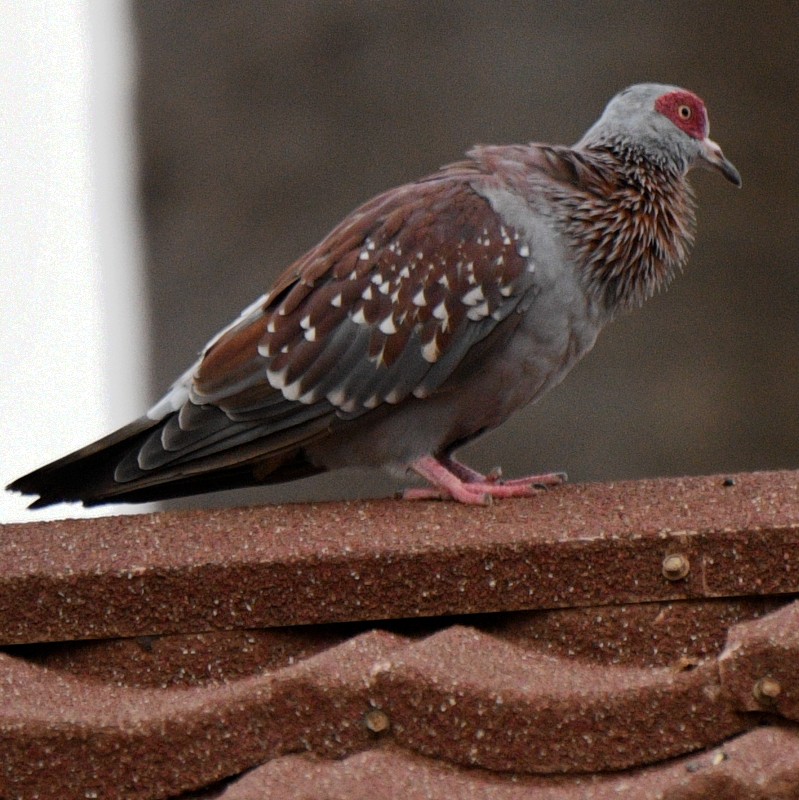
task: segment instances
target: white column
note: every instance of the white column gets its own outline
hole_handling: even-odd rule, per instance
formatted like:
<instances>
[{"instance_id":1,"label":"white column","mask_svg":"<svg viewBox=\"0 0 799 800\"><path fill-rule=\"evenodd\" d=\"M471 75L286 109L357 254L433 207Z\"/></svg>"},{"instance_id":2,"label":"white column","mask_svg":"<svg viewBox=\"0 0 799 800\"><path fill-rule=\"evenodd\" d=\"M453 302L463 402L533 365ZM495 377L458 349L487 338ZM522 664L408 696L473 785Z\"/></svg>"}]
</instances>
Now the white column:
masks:
<instances>
[{"instance_id":1,"label":"white column","mask_svg":"<svg viewBox=\"0 0 799 800\"><path fill-rule=\"evenodd\" d=\"M4 0L0 32L0 235L0 481L4 487L10 480L99 437L140 414L146 407L144 312L136 204L132 112L133 49L127 3L122 0ZM0 518L2 522L86 515L81 506L59 506L34 513L25 510L26 499L0 490ZM108 507L99 513L119 512Z\"/></svg>"}]
</instances>

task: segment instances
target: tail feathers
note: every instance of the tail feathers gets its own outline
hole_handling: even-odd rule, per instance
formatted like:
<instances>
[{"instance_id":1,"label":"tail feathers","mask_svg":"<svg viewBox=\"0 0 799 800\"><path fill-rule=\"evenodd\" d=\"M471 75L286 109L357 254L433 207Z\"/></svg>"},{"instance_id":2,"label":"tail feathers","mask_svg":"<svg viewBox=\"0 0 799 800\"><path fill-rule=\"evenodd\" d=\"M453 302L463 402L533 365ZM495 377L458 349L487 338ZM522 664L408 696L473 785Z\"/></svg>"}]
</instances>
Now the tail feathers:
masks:
<instances>
[{"instance_id":1,"label":"tail feathers","mask_svg":"<svg viewBox=\"0 0 799 800\"><path fill-rule=\"evenodd\" d=\"M315 474L322 471L307 461L301 449L296 447L269 452L269 448L258 449L254 441L248 448L237 448L227 452L189 462L178 468L155 469L134 480L120 482L115 479L116 468L125 457L138 451L155 430L163 426L166 421L142 417L108 436L17 479L7 486L9 490L40 497L28 506L33 510L62 502L81 502L85 507L114 502L147 502L214 491L287 481Z\"/></svg>"},{"instance_id":2,"label":"tail feathers","mask_svg":"<svg viewBox=\"0 0 799 800\"><path fill-rule=\"evenodd\" d=\"M40 498L29 505L31 509L40 508L62 502L84 501L85 506L102 502L104 493L114 488L113 474L116 463L124 454L140 445L159 423L144 417L93 443L17 479L5 488L9 490L31 495L38 494Z\"/></svg>"}]
</instances>

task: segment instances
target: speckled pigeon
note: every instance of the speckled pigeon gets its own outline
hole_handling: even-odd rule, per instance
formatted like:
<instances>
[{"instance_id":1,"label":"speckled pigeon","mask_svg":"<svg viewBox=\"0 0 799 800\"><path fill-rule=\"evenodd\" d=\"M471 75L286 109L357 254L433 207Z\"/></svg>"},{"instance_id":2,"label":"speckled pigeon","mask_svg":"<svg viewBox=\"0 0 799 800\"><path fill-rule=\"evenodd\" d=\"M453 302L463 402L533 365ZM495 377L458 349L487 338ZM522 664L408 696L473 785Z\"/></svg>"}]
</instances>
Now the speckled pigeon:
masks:
<instances>
[{"instance_id":1,"label":"speckled pigeon","mask_svg":"<svg viewBox=\"0 0 799 800\"><path fill-rule=\"evenodd\" d=\"M694 205L686 174L693 166L709 166L740 187L740 174L709 135L705 103L693 93L673 86L643 83L626 89L611 100L600 118L573 148L541 144L473 147L467 157L417 181L382 193L350 214L317 245L287 268L271 289L207 344L200 358L145 416L103 439L15 481L8 488L39 496L32 508L69 500L91 505L114 501L145 501L230 488L286 481L345 466L382 467L404 476L416 472L429 486L406 490L405 498L443 497L480 505L495 497L522 496L564 479L562 474L540 475L504 482L496 475L485 476L456 461L452 453L554 387L593 345L601 328L618 312L638 306L673 277L686 261L693 239Z\"/></svg>"}]
</instances>

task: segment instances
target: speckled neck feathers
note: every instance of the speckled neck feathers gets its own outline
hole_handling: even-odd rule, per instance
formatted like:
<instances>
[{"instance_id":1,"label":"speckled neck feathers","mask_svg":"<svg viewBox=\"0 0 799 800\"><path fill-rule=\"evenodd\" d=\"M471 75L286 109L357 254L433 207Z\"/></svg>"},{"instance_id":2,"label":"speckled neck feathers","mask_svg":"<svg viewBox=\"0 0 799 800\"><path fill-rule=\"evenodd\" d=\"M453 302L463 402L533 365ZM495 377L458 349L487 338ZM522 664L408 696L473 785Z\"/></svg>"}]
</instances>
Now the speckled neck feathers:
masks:
<instances>
[{"instance_id":1,"label":"speckled neck feathers","mask_svg":"<svg viewBox=\"0 0 799 800\"><path fill-rule=\"evenodd\" d=\"M481 184L496 189L506 189L518 194L540 215L549 219L573 254L588 293L611 313L639 306L658 290L665 287L686 262L693 242L695 223L695 202L682 167L668 162L658 163L648 154L629 145L605 144L573 148L547 145L477 146L470 151L471 169L481 172ZM461 163L452 166L463 171L468 165Z\"/></svg>"},{"instance_id":2,"label":"speckled neck feathers","mask_svg":"<svg viewBox=\"0 0 799 800\"><path fill-rule=\"evenodd\" d=\"M559 209L563 212L562 221L581 262L587 287L610 311L638 306L660 289L665 287L686 262L694 239L695 223L695 205L691 189L684 175L676 170L656 165L634 150L617 150L602 148L574 152L573 156L584 163L580 187L554 193Z\"/></svg>"}]
</instances>

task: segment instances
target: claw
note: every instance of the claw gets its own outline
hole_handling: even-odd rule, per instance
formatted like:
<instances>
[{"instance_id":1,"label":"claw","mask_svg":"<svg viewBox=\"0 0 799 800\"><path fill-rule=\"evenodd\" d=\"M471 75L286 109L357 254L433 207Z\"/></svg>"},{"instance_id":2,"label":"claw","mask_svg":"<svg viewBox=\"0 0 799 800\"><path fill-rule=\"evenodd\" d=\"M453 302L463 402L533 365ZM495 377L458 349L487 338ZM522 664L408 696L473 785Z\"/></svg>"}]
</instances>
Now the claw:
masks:
<instances>
[{"instance_id":1,"label":"claw","mask_svg":"<svg viewBox=\"0 0 799 800\"><path fill-rule=\"evenodd\" d=\"M490 472L485 475L485 481L492 483L499 483L502 479L503 472L501 466L497 465L492 468Z\"/></svg>"}]
</instances>

